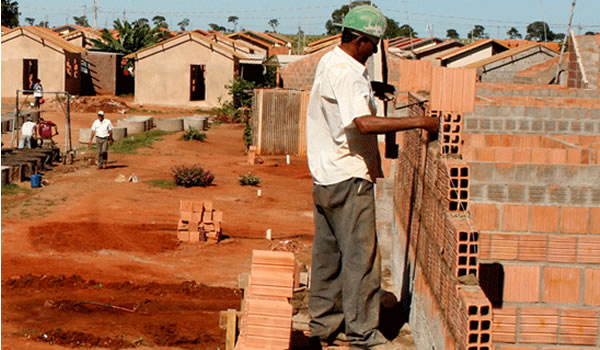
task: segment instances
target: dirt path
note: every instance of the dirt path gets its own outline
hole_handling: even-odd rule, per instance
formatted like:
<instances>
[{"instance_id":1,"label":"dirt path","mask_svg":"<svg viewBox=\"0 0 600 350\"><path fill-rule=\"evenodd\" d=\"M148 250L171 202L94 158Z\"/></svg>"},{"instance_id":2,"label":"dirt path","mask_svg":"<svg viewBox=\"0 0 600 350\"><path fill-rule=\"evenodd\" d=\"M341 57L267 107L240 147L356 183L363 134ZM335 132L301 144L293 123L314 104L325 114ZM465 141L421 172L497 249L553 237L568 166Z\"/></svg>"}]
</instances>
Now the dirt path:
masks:
<instances>
[{"instance_id":1,"label":"dirt path","mask_svg":"<svg viewBox=\"0 0 600 350\"><path fill-rule=\"evenodd\" d=\"M180 141L180 133L165 136L150 149L140 149L136 155L109 155L109 168L101 171L80 162L70 167L60 166L45 174L51 185L28 193L2 197L2 349L47 348L49 343L43 334L54 339L52 343L72 347L89 345L122 348L141 338L135 345L213 349L224 345L224 335L217 325L219 309L239 308L240 294L236 288L238 274L249 271L252 249L268 249L279 242L288 240L298 249L298 259L308 263L313 232L311 205L311 180L305 160L292 157L292 165L285 165L285 157L264 157L265 164L247 165L242 138L243 126L223 124L210 128L206 143ZM215 208L224 211L223 233L229 237L218 244L187 245L178 243L175 232L179 199L212 200ZM155 179L170 179L171 166L198 163L215 174L214 186L203 188L167 188L153 187L144 181ZM94 305L74 305L83 299L127 307L144 304L147 314L126 313ZM236 179L250 170L262 179L262 197L256 197L256 187L241 187ZM93 116L86 113L73 113L73 125L86 128ZM134 173L141 179L141 183L115 182L115 178L121 174L128 176ZM205 286L190 294L181 290L194 283ZM274 241L264 240L265 230L272 229ZM102 284L105 288L93 288L93 283ZM75 284L65 283L75 277Z\"/></svg>"}]
</instances>

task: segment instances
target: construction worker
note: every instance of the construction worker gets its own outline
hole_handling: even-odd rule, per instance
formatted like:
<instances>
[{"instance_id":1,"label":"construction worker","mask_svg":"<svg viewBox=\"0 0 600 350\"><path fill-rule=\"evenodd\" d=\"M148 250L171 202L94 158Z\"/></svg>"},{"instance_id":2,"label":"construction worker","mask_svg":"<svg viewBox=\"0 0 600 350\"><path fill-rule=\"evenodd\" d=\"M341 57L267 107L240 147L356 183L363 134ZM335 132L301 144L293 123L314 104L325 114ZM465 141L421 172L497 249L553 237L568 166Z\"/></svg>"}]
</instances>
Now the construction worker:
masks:
<instances>
[{"instance_id":1,"label":"construction worker","mask_svg":"<svg viewBox=\"0 0 600 350\"><path fill-rule=\"evenodd\" d=\"M35 147L34 143L36 139L37 135L37 129L36 124L32 120L34 119L30 116L27 116L26 120L23 124L21 128L21 136L19 141L18 148L21 149L25 148L31 149L33 144Z\"/></svg>"},{"instance_id":2,"label":"construction worker","mask_svg":"<svg viewBox=\"0 0 600 350\"><path fill-rule=\"evenodd\" d=\"M55 144L52 138L59 134L57 129L57 125L53 122L49 120L44 120L41 116L37 126L38 130L38 133L42 142L41 147L44 148L52 148Z\"/></svg>"},{"instance_id":3,"label":"construction worker","mask_svg":"<svg viewBox=\"0 0 600 350\"><path fill-rule=\"evenodd\" d=\"M312 270L309 306L311 341L320 340L320 345L330 344L343 333L352 347L361 349L385 349L394 347L378 329L381 285L380 256L377 247L373 185L382 172L376 134L419 128L434 132L438 130L439 119L428 117L400 118L377 117L374 95L380 96L381 92L373 91L365 64L368 58L377 50L386 28L386 17L373 6L364 5L352 8L342 21L342 44L322 57L318 65L310 96L307 114L307 153L309 166L314 182L313 189L315 232L312 254Z\"/></svg>"},{"instance_id":4,"label":"construction worker","mask_svg":"<svg viewBox=\"0 0 600 350\"><path fill-rule=\"evenodd\" d=\"M106 166L108 155L108 150L109 142L111 145L113 141L112 132L113 127L110 120L104 118L104 112L99 110L97 114L98 118L94 122L91 128L91 134L89 144L91 144L95 135L96 138L96 144L98 155L98 169L102 169L106 168Z\"/></svg>"}]
</instances>

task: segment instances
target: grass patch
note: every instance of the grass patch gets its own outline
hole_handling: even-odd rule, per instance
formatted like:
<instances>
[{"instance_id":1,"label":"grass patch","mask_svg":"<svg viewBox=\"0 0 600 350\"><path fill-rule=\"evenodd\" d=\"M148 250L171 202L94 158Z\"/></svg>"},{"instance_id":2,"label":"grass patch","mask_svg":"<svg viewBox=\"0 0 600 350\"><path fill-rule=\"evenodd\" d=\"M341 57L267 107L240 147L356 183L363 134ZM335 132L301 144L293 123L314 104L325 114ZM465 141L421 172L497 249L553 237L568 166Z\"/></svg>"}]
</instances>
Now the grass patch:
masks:
<instances>
[{"instance_id":1,"label":"grass patch","mask_svg":"<svg viewBox=\"0 0 600 350\"><path fill-rule=\"evenodd\" d=\"M165 188L172 188L177 186L173 180L163 179L151 179L143 182L145 183L152 187Z\"/></svg>"},{"instance_id":2,"label":"grass patch","mask_svg":"<svg viewBox=\"0 0 600 350\"><path fill-rule=\"evenodd\" d=\"M27 188L22 187L15 184L6 184L1 186L1 195L13 195L22 193L27 194L31 192L31 190Z\"/></svg>"},{"instance_id":3,"label":"grass patch","mask_svg":"<svg viewBox=\"0 0 600 350\"><path fill-rule=\"evenodd\" d=\"M164 114L167 112L163 111L146 109L130 108L124 113L128 114L137 113L157 114Z\"/></svg>"},{"instance_id":4,"label":"grass patch","mask_svg":"<svg viewBox=\"0 0 600 350\"><path fill-rule=\"evenodd\" d=\"M139 148L153 148L153 142L162 140L161 137L171 133L166 131L158 130L151 130L146 132L129 136L123 140L115 141L110 148L111 151L115 153L126 154L135 154Z\"/></svg>"}]
</instances>

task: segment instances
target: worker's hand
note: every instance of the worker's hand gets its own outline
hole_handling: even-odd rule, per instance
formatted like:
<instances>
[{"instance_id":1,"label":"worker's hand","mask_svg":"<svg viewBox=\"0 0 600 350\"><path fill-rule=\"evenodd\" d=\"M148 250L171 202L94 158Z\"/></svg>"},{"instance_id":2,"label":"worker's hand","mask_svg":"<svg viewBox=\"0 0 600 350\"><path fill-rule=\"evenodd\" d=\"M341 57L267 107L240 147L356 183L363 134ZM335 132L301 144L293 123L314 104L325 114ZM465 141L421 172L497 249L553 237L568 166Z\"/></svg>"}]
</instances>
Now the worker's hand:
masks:
<instances>
[{"instance_id":1,"label":"worker's hand","mask_svg":"<svg viewBox=\"0 0 600 350\"><path fill-rule=\"evenodd\" d=\"M437 133L439 130L439 125L440 121L439 117L423 117L423 129L433 133Z\"/></svg>"}]
</instances>

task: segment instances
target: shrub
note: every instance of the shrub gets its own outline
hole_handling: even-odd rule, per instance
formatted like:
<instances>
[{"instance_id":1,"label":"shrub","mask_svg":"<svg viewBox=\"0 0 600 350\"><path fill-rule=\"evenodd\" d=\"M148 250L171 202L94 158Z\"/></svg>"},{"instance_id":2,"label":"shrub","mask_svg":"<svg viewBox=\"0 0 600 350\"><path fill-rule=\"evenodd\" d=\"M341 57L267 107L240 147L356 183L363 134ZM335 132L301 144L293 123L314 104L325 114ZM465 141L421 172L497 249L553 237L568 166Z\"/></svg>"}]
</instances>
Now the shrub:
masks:
<instances>
[{"instance_id":1,"label":"shrub","mask_svg":"<svg viewBox=\"0 0 600 350\"><path fill-rule=\"evenodd\" d=\"M246 123L246 128L245 126L243 137L246 148L247 150L252 144L252 137L253 139L252 133L252 129L251 120L249 119Z\"/></svg>"},{"instance_id":2,"label":"shrub","mask_svg":"<svg viewBox=\"0 0 600 350\"><path fill-rule=\"evenodd\" d=\"M189 187L196 186L206 187L212 183L214 179L214 175L211 174L210 171L206 171L199 165L196 164L191 166L183 166L185 165L177 166L172 168L172 172L174 177L175 184L179 186Z\"/></svg>"},{"instance_id":3,"label":"shrub","mask_svg":"<svg viewBox=\"0 0 600 350\"><path fill-rule=\"evenodd\" d=\"M257 176L253 175L252 172L248 172L248 174L246 175L240 175L239 180L241 185L244 186L248 186L246 185L253 186L258 186L262 181L262 179Z\"/></svg>"},{"instance_id":4,"label":"shrub","mask_svg":"<svg viewBox=\"0 0 600 350\"><path fill-rule=\"evenodd\" d=\"M206 133L199 131L194 128L190 127L187 131L186 130L182 136L182 139L188 141L192 140L203 141L205 140L207 136Z\"/></svg>"}]
</instances>

